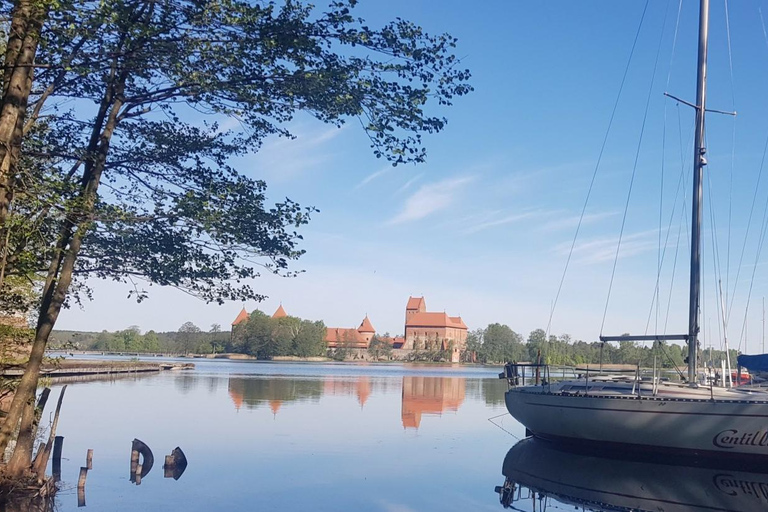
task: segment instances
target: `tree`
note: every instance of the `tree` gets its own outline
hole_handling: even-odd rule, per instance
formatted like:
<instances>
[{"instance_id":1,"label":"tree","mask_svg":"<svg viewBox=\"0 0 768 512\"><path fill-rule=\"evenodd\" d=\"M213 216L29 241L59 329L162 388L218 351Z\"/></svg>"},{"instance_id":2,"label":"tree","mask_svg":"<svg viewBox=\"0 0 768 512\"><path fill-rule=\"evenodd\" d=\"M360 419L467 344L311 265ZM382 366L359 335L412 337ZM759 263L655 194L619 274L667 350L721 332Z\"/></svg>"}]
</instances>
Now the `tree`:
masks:
<instances>
[{"instance_id":1,"label":"tree","mask_svg":"<svg viewBox=\"0 0 768 512\"><path fill-rule=\"evenodd\" d=\"M374 334L370 342L368 350L369 353L376 361L383 357L388 359L391 355L393 349L391 340L392 339L385 335L382 339Z\"/></svg>"},{"instance_id":2,"label":"tree","mask_svg":"<svg viewBox=\"0 0 768 512\"><path fill-rule=\"evenodd\" d=\"M325 352L326 345L325 341L326 327L322 321L318 321L302 320L299 325L299 329L294 338L292 345L292 350L294 354L300 357L313 357L323 355Z\"/></svg>"},{"instance_id":3,"label":"tree","mask_svg":"<svg viewBox=\"0 0 768 512\"><path fill-rule=\"evenodd\" d=\"M157 334L154 330L150 330L144 334L143 338L143 342L144 350L148 352L158 352L160 349L159 339Z\"/></svg>"},{"instance_id":4,"label":"tree","mask_svg":"<svg viewBox=\"0 0 768 512\"><path fill-rule=\"evenodd\" d=\"M339 127L347 118L358 118L369 137L374 153L396 164L425 160L420 134L440 132L447 121L426 111L427 104L450 105L454 97L469 93L468 76L452 53L456 40L448 35L431 36L410 22L399 19L376 31L351 14L356 1L334 1L325 13L292 1L279 6L235 0L202 3L182 0L93 2L80 0L52 12L36 60L47 67L37 76L32 121L46 104L63 99L76 103L79 109L53 113L23 150L54 171L43 184L55 207L46 212L45 222L55 234L40 257L46 274L31 357L0 433L0 451L5 447L24 406L32 402L45 346L61 309L74 291L88 292L83 280L91 276L135 284L137 279L181 288L208 301L263 299L245 282L259 275L256 267L289 276L288 264L303 254L296 229L306 223L314 210L289 201L268 205L263 182L240 176L229 159L255 149L270 135L291 136L284 124L301 111ZM221 130L218 122L226 116L238 119L244 131ZM30 447L11 471L29 467ZM191 111L211 115L204 125L188 117ZM130 293L141 300L147 292L136 284ZM80 107L89 103L96 106L92 113Z\"/></svg>"},{"instance_id":5,"label":"tree","mask_svg":"<svg viewBox=\"0 0 768 512\"><path fill-rule=\"evenodd\" d=\"M178 330L178 338L179 345L184 354L188 354L191 348L195 345L199 338L200 328L191 322L185 322Z\"/></svg>"}]
</instances>

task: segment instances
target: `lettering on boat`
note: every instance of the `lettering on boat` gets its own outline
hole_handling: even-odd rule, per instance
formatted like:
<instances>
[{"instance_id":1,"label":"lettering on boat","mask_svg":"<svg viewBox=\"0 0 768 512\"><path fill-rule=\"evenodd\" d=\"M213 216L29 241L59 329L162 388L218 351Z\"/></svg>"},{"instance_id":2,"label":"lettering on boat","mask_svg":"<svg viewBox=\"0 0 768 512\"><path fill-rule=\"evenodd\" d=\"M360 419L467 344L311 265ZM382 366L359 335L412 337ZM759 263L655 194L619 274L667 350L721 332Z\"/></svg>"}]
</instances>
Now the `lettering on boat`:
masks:
<instances>
[{"instance_id":1,"label":"lettering on boat","mask_svg":"<svg viewBox=\"0 0 768 512\"><path fill-rule=\"evenodd\" d=\"M751 446L764 448L768 447L768 430L761 430L750 432L744 432L734 429L728 429L722 431L715 435L712 441L713 445L719 448L730 449L740 446Z\"/></svg>"},{"instance_id":2,"label":"lettering on boat","mask_svg":"<svg viewBox=\"0 0 768 512\"><path fill-rule=\"evenodd\" d=\"M739 496L737 495L750 496L758 499L761 501L768 501L768 482L753 481L741 479L730 474L718 474L713 477L713 484L718 490L729 496Z\"/></svg>"}]
</instances>

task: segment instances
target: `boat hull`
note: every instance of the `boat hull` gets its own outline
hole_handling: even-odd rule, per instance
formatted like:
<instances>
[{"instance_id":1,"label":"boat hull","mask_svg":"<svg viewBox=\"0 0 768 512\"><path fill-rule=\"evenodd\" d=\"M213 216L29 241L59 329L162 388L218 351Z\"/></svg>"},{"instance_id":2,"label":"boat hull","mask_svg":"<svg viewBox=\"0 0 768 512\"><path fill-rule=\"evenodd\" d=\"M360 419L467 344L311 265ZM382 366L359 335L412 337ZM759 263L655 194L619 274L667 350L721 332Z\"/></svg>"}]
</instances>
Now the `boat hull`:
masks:
<instances>
[{"instance_id":1,"label":"boat hull","mask_svg":"<svg viewBox=\"0 0 768 512\"><path fill-rule=\"evenodd\" d=\"M524 439L514 446L505 457L502 473L509 481L555 499L563 503L596 510L633 510L675 512L689 512L695 510L747 512L765 511L768 507L768 468L757 470L717 466L706 467L671 464L676 458L662 457L663 460L618 458L607 458L577 451L571 452L537 439Z\"/></svg>"},{"instance_id":2,"label":"boat hull","mask_svg":"<svg viewBox=\"0 0 768 512\"><path fill-rule=\"evenodd\" d=\"M506 406L511 415L537 437L561 442L598 445L607 450L636 451L651 450L700 456L714 455L720 457L755 457L768 461L768 403L762 402L623 396L587 396L543 392L541 387L522 388L510 389L505 396Z\"/></svg>"}]
</instances>

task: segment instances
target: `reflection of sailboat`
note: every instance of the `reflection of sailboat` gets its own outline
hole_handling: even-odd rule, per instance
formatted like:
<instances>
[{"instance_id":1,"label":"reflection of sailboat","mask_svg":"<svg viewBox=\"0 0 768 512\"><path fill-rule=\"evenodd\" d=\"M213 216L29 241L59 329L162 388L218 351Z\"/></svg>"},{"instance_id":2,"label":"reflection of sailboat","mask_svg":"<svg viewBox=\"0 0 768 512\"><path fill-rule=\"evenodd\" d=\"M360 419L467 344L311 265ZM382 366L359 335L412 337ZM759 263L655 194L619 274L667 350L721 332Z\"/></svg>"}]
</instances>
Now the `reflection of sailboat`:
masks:
<instances>
[{"instance_id":1,"label":"reflection of sailboat","mask_svg":"<svg viewBox=\"0 0 768 512\"><path fill-rule=\"evenodd\" d=\"M701 283L701 228L704 166L706 166L704 121L706 110L706 78L709 19L709 0L700 0L697 93L694 108L696 112L692 206L691 257L688 332L684 334L663 334L632 336L601 336L601 341L685 341L688 346L688 375L686 384L660 382L654 375L653 382L604 378L581 379L530 386L516 386L519 366L512 365L505 373L513 387L505 395L507 410L531 432L539 437L642 450L655 449L723 455L768 457L768 392L699 386L697 368Z\"/></svg>"},{"instance_id":2,"label":"reflection of sailboat","mask_svg":"<svg viewBox=\"0 0 768 512\"><path fill-rule=\"evenodd\" d=\"M465 397L466 382L464 378L448 377L431 377L405 376L402 382L402 420L404 428L419 428L422 414L439 415L446 411L456 411L463 402Z\"/></svg>"},{"instance_id":3,"label":"reflection of sailboat","mask_svg":"<svg viewBox=\"0 0 768 512\"><path fill-rule=\"evenodd\" d=\"M675 512L708 511L756 512L768 510L768 473L710 467L693 467L638 460L614 459L568 451L542 440L528 438L517 443L507 454L504 460L502 472L506 479L503 486L497 488L503 506L518 509L531 497L541 505L543 511L550 500L588 510L605 511L654 511Z\"/></svg>"}]
</instances>

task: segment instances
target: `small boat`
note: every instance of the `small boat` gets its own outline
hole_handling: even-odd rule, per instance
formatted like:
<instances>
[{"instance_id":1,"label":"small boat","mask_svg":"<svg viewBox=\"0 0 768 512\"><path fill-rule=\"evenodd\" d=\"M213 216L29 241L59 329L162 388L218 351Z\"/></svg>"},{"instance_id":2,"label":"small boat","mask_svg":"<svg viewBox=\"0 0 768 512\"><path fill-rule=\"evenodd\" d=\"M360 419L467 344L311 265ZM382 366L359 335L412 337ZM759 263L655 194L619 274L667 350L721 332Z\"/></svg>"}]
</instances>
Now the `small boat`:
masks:
<instances>
[{"instance_id":1,"label":"small boat","mask_svg":"<svg viewBox=\"0 0 768 512\"><path fill-rule=\"evenodd\" d=\"M669 457L658 458L646 457L633 459L608 457L604 454L571 450L534 438L528 438L517 443L507 454L503 463L502 473L505 478L503 485L496 487L503 507L518 509L531 499L540 504L539 510L544 511L550 507L554 510L563 510L565 505L596 511L648 511L681 512L704 511L760 512L768 510L768 468L719 465L702 466L690 465L694 461Z\"/></svg>"},{"instance_id":2,"label":"small boat","mask_svg":"<svg viewBox=\"0 0 768 512\"><path fill-rule=\"evenodd\" d=\"M706 79L709 20L709 0L700 0L699 9L697 92L695 104L689 104L695 111L691 243L688 332L683 334L600 336L602 342L655 342L679 341L687 344L687 375L684 382L665 381L655 374L650 380L641 379L639 369L634 379L586 372L581 378L552 382L547 365L509 363L500 377L508 380L510 388L505 394L505 403L510 414L534 436L549 440L639 452L652 450L672 454L714 455L718 457L756 457L768 463L768 394L767 390L739 387L721 387L699 383L697 361L699 348L701 279L701 239L703 180L706 157L704 122L706 111ZM525 378L534 369L537 377L531 385L525 385Z\"/></svg>"}]
</instances>

